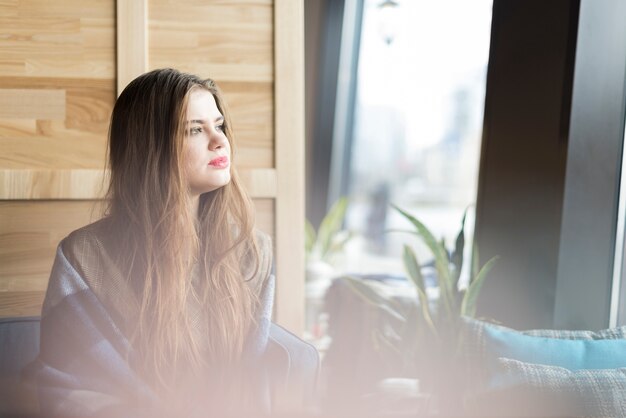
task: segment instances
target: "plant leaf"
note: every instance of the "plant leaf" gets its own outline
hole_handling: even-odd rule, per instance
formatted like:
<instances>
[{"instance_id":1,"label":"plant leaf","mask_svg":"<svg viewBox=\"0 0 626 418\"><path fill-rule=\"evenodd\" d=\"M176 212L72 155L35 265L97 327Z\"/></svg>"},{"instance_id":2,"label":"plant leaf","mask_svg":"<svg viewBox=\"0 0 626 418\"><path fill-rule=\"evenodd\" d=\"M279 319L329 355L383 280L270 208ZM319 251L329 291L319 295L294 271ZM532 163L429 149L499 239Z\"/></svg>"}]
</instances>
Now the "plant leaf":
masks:
<instances>
[{"instance_id":1,"label":"plant leaf","mask_svg":"<svg viewBox=\"0 0 626 418\"><path fill-rule=\"evenodd\" d=\"M351 231L341 231L334 235L331 241L331 245L328 253L330 254L342 251L347 242L354 237L354 233Z\"/></svg>"},{"instance_id":2,"label":"plant leaf","mask_svg":"<svg viewBox=\"0 0 626 418\"><path fill-rule=\"evenodd\" d=\"M404 251L403 256L404 264L410 278L416 287L423 318L430 329L436 334L436 330L432 318L429 307L429 302L427 296L424 282L420 267L414 252L408 245L404 245Z\"/></svg>"},{"instance_id":3,"label":"plant leaf","mask_svg":"<svg viewBox=\"0 0 626 418\"><path fill-rule=\"evenodd\" d=\"M402 229L388 229L383 232L385 233L404 233L413 234L417 234L414 230Z\"/></svg>"},{"instance_id":4,"label":"plant leaf","mask_svg":"<svg viewBox=\"0 0 626 418\"><path fill-rule=\"evenodd\" d=\"M440 258L444 259L447 258L446 252L439 244L434 236L428 228L413 216L394 205L391 206L396 210L413 224L416 229L418 234L421 236L428 248L432 251L436 258Z\"/></svg>"},{"instance_id":5,"label":"plant leaf","mask_svg":"<svg viewBox=\"0 0 626 418\"><path fill-rule=\"evenodd\" d=\"M458 288L458 281L459 281L463 265L464 259L465 233L465 224L468 208L464 212L461 223L461 228L457 236L455 243L455 247L454 252L452 256L452 262L455 268L453 278L453 288Z\"/></svg>"},{"instance_id":6,"label":"plant leaf","mask_svg":"<svg viewBox=\"0 0 626 418\"><path fill-rule=\"evenodd\" d=\"M394 205L391 206L411 222L416 229L417 233L433 254L435 258L435 264L437 269L440 292L440 296L448 315L451 317L455 315L455 310L452 302L454 298L453 293L457 289L452 289L449 265L449 257L447 251L436 239L428 228L413 216Z\"/></svg>"},{"instance_id":7,"label":"plant leaf","mask_svg":"<svg viewBox=\"0 0 626 418\"><path fill-rule=\"evenodd\" d=\"M427 326L434 335L438 338L438 332L436 327L432 319L429 308L429 302L426 293L422 290L418 288L417 290L421 309L422 311L422 316Z\"/></svg>"},{"instance_id":8,"label":"plant leaf","mask_svg":"<svg viewBox=\"0 0 626 418\"><path fill-rule=\"evenodd\" d=\"M314 228L312 224L307 220L305 220L305 252L309 257L313 250L316 238L316 233Z\"/></svg>"},{"instance_id":9,"label":"plant leaf","mask_svg":"<svg viewBox=\"0 0 626 418\"><path fill-rule=\"evenodd\" d=\"M479 272L479 262L480 264L479 249L477 243L475 242L473 246L472 259L472 271L470 279L470 284L472 283L477 276Z\"/></svg>"},{"instance_id":10,"label":"plant leaf","mask_svg":"<svg viewBox=\"0 0 626 418\"><path fill-rule=\"evenodd\" d=\"M362 280L348 276L344 276L345 282L349 285L353 292L369 305L375 307L388 314L395 319L401 322L406 322L405 316L398 310L398 306L392 299L386 298L381 295L373 289Z\"/></svg>"},{"instance_id":11,"label":"plant leaf","mask_svg":"<svg viewBox=\"0 0 626 418\"><path fill-rule=\"evenodd\" d=\"M415 254L413 250L409 246L405 244L404 249L403 257L404 265L409 275L409 277L416 286L421 290L425 291L425 286L423 278L420 267Z\"/></svg>"},{"instance_id":12,"label":"plant leaf","mask_svg":"<svg viewBox=\"0 0 626 418\"><path fill-rule=\"evenodd\" d=\"M342 197L336 201L322 221L318 230L317 243L319 245L321 258L324 258L330 250L333 236L341 229L347 208L348 202L348 198Z\"/></svg>"},{"instance_id":13,"label":"plant leaf","mask_svg":"<svg viewBox=\"0 0 626 418\"><path fill-rule=\"evenodd\" d=\"M473 317L475 315L477 299L484 281L487 275L492 268L499 257L495 256L488 261L482 268L471 283L466 292L461 305L461 315Z\"/></svg>"}]
</instances>

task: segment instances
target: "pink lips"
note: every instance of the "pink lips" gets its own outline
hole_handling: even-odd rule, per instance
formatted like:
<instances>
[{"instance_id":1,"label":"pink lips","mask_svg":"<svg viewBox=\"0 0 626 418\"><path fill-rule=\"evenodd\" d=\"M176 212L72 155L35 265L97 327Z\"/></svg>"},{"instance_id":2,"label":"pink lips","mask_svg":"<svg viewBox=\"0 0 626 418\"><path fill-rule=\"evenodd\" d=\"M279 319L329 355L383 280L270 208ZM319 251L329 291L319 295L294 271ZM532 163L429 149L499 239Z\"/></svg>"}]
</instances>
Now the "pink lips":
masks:
<instances>
[{"instance_id":1,"label":"pink lips","mask_svg":"<svg viewBox=\"0 0 626 418\"><path fill-rule=\"evenodd\" d=\"M209 165L213 167L223 169L223 168L227 168L229 165L229 158L225 156L215 158L209 162Z\"/></svg>"}]
</instances>

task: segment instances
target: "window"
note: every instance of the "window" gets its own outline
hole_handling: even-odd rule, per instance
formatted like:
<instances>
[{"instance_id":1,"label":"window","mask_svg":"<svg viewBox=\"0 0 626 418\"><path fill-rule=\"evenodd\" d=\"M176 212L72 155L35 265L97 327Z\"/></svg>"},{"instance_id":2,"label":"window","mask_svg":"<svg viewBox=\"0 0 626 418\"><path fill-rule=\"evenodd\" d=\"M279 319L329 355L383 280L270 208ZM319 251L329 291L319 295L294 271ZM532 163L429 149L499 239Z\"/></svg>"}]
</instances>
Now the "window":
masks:
<instances>
[{"instance_id":1,"label":"window","mask_svg":"<svg viewBox=\"0 0 626 418\"><path fill-rule=\"evenodd\" d=\"M406 234L388 233L388 230L407 228L403 218L390 207L391 202L419 217L438 236L453 245L464 210L474 204L476 195L487 65L490 39L491 0L467 1L462 0L398 1L366 0L364 4L356 88L355 111L347 186L351 203L347 216L347 227L357 232L357 238L349 245L341 269L350 272L404 274L400 260L402 245L411 239ZM423 262L430 256L424 248L416 247ZM472 231L471 210L467 230Z\"/></svg>"}]
</instances>

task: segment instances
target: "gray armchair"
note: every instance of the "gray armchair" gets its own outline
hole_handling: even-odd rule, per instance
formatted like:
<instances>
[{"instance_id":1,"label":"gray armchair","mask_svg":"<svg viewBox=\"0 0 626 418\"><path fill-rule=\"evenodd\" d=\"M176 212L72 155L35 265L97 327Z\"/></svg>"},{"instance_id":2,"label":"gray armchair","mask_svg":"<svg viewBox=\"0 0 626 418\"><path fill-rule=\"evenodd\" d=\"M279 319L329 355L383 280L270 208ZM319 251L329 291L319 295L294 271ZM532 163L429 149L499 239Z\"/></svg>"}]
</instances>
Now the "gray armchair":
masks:
<instances>
[{"instance_id":1,"label":"gray armchair","mask_svg":"<svg viewBox=\"0 0 626 418\"><path fill-rule=\"evenodd\" d=\"M38 405L35 387L22 379L21 374L23 367L35 359L39 351L40 317L20 317L18 318L0 318L0 416L38 416Z\"/></svg>"},{"instance_id":2,"label":"gray armchair","mask_svg":"<svg viewBox=\"0 0 626 418\"><path fill-rule=\"evenodd\" d=\"M314 347L308 344L278 325L271 324L269 345L265 358L267 370L271 371L270 375L272 392L271 397L277 413L289 413L295 411L306 411L314 408L319 360L318 354ZM23 317L21 318L0 318L0 417L14 416L19 417L40 417L36 387L22 377L22 371L26 365L33 361L38 355L40 340L40 317Z\"/></svg>"}]
</instances>

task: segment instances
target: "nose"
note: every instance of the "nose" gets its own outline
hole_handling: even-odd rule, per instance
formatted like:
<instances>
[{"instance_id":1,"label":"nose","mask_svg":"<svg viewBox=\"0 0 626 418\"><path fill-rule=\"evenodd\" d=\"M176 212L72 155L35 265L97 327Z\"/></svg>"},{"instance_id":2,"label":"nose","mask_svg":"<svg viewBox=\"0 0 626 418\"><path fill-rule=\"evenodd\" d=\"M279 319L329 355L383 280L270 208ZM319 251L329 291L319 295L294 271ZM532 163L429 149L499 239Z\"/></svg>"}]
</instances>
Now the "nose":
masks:
<instances>
[{"instance_id":1,"label":"nose","mask_svg":"<svg viewBox=\"0 0 626 418\"><path fill-rule=\"evenodd\" d=\"M209 148L211 151L215 151L220 149L226 146L228 140L224 134L218 131L215 131L210 137L209 144Z\"/></svg>"}]
</instances>

